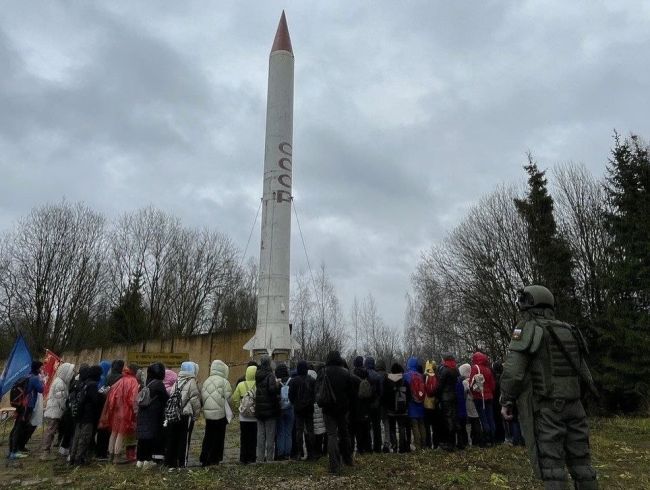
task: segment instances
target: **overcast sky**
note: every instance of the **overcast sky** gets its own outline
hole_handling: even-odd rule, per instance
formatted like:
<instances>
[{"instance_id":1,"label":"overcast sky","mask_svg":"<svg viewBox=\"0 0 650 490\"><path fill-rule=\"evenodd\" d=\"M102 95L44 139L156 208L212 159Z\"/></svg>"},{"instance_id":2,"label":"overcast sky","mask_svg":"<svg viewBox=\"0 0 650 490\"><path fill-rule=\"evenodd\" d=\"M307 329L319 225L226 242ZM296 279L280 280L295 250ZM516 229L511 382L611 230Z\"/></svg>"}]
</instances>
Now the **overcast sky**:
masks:
<instances>
[{"instance_id":1,"label":"overcast sky","mask_svg":"<svg viewBox=\"0 0 650 490\"><path fill-rule=\"evenodd\" d=\"M281 11L285 8L295 55L295 89L293 191L312 266L325 263L347 311L354 295L361 298L371 291L386 322L401 329L409 280L421 253L443 237L461 219L466 209L499 183L522 180L526 152L531 149L543 169L565 161L583 162L597 175L603 174L614 129L650 136L650 1L545 1L406 2L382 1L90 2L22 1L3 1L0 19L0 229L5 229L35 206L60 200L81 201L111 217L150 204L178 216L188 225L212 227L228 234L243 250L262 194L262 185L268 57ZM291 247L293 272L307 267L295 220ZM247 255L259 257L259 219Z\"/></svg>"}]
</instances>

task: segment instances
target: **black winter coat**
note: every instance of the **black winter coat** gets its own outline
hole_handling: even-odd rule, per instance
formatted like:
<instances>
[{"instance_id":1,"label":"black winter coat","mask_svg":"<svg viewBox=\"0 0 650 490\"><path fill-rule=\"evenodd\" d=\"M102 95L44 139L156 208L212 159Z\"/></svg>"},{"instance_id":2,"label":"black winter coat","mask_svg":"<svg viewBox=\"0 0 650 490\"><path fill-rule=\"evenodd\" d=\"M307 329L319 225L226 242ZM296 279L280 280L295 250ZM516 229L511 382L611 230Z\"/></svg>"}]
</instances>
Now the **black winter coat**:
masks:
<instances>
[{"instance_id":1,"label":"black winter coat","mask_svg":"<svg viewBox=\"0 0 650 490\"><path fill-rule=\"evenodd\" d=\"M294 408L295 413L301 415L307 415L314 412L315 394L315 380L307 374L293 376L289 385L289 398Z\"/></svg>"},{"instance_id":2,"label":"black winter coat","mask_svg":"<svg viewBox=\"0 0 650 490\"><path fill-rule=\"evenodd\" d=\"M96 425L98 423L101 412L102 405L100 396L98 392L97 382L93 380L85 380L85 394L82 405L79 411L79 417L78 422L85 424L92 424Z\"/></svg>"},{"instance_id":3,"label":"black winter coat","mask_svg":"<svg viewBox=\"0 0 650 490\"><path fill-rule=\"evenodd\" d=\"M255 379L256 383L255 415L258 420L266 420L272 418L276 418L280 416L280 398L279 400L280 390L275 375L270 367L260 366L257 370Z\"/></svg>"},{"instance_id":4,"label":"black winter coat","mask_svg":"<svg viewBox=\"0 0 650 490\"><path fill-rule=\"evenodd\" d=\"M438 376L439 378L439 383L437 393L437 397L444 402L455 402L457 397L456 385L459 375L458 369L455 367L448 367L443 365L439 370Z\"/></svg>"},{"instance_id":5,"label":"black winter coat","mask_svg":"<svg viewBox=\"0 0 650 490\"><path fill-rule=\"evenodd\" d=\"M136 434L138 439L148 440L157 439L160 435L163 429L164 415L165 407L169 396L162 380L154 379L147 384L150 390L151 402L148 407L138 407L136 426Z\"/></svg>"},{"instance_id":6,"label":"black winter coat","mask_svg":"<svg viewBox=\"0 0 650 490\"><path fill-rule=\"evenodd\" d=\"M382 396L383 392L383 385L384 377L375 370L373 369L367 369L368 374L368 378L374 388L375 392L375 396L376 400L380 400Z\"/></svg>"},{"instance_id":7,"label":"black winter coat","mask_svg":"<svg viewBox=\"0 0 650 490\"><path fill-rule=\"evenodd\" d=\"M397 412L396 401L397 393L406 383L403 377L403 373L398 373L389 375L385 379L382 394L382 405L388 415L392 417L399 417L406 416L408 412L408 404L405 400L404 408L401 412ZM405 392L406 396L407 401L410 391L407 385Z\"/></svg>"},{"instance_id":8,"label":"black winter coat","mask_svg":"<svg viewBox=\"0 0 650 490\"><path fill-rule=\"evenodd\" d=\"M323 408L323 413L334 417L343 415L350 411L351 405L356 403L358 388L358 384L354 384L352 374L346 369L339 365L328 365L319 372L316 387L316 393L318 390L319 382L322 382L323 372L327 375L336 397L336 406L331 408Z\"/></svg>"},{"instance_id":9,"label":"black winter coat","mask_svg":"<svg viewBox=\"0 0 650 490\"><path fill-rule=\"evenodd\" d=\"M351 411L351 418L353 421L362 422L368 420L371 408L372 405L377 396L376 388L372 387L375 391L373 398L369 399L361 399L358 397L359 387L363 379L367 379L372 386L372 381L369 379L368 372L365 368L354 367L352 375L353 382L356 386L356 394L354 407Z\"/></svg>"}]
</instances>

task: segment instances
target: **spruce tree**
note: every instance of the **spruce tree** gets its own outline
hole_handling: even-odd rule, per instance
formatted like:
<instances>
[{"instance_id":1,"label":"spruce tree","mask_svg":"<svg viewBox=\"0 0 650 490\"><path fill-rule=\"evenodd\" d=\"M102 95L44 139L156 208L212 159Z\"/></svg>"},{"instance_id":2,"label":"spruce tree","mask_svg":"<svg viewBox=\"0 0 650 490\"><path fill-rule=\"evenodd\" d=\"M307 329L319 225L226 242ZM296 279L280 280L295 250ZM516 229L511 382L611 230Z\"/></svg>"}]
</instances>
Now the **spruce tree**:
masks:
<instances>
[{"instance_id":1,"label":"spruce tree","mask_svg":"<svg viewBox=\"0 0 650 490\"><path fill-rule=\"evenodd\" d=\"M528 175L528 193L524 199L515 199L514 203L519 214L526 222L530 257L532 265L533 282L545 286L554 294L556 302L556 312L563 320L574 323L579 322L579 310L575 297L575 283L572 275L573 265L571 250L563 237L559 236L554 215L554 204L552 196L548 193L545 172L540 170L529 153L528 164L523 167Z\"/></svg>"},{"instance_id":2,"label":"spruce tree","mask_svg":"<svg viewBox=\"0 0 650 490\"><path fill-rule=\"evenodd\" d=\"M111 313L110 322L111 334L111 338L114 342L127 343L131 343L147 339L148 335L147 318L146 311L143 305L143 297L141 291L141 275L137 272L130 281L129 286L120 299L120 303Z\"/></svg>"},{"instance_id":3,"label":"spruce tree","mask_svg":"<svg viewBox=\"0 0 650 490\"><path fill-rule=\"evenodd\" d=\"M609 209L605 217L611 237L609 253L611 260L611 272L608 279L609 306L606 326L602 330L598 348L603 350L603 381L612 408L635 410L644 402L648 404L650 371L650 158L648 146L641 142L637 136L633 135L623 141L615 132L615 143L609 163L606 187Z\"/></svg>"}]
</instances>

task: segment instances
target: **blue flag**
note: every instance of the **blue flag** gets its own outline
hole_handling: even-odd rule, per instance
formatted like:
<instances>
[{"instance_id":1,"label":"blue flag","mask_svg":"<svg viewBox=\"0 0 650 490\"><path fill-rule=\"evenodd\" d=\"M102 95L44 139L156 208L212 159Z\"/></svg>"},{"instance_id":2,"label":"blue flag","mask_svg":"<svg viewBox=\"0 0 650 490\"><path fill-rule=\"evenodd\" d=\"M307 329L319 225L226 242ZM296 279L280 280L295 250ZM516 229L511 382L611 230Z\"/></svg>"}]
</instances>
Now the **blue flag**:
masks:
<instances>
[{"instance_id":1,"label":"blue flag","mask_svg":"<svg viewBox=\"0 0 650 490\"><path fill-rule=\"evenodd\" d=\"M23 377L29 374L31 370L32 357L23 336L20 334L14 345L0 378L0 398L10 391L14 384Z\"/></svg>"}]
</instances>

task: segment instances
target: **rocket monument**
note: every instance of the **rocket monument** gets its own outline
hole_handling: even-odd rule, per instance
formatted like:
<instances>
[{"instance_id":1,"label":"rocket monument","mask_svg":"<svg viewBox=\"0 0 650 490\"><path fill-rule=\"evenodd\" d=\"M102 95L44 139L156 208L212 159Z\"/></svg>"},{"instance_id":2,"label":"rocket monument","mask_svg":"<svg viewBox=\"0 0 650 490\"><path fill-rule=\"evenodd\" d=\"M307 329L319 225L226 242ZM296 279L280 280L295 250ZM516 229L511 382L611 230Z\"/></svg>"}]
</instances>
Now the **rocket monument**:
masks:
<instances>
[{"instance_id":1,"label":"rocket monument","mask_svg":"<svg viewBox=\"0 0 650 490\"><path fill-rule=\"evenodd\" d=\"M292 195L292 154L294 75L294 57L285 15L283 11L271 50L269 62L262 209L261 235L256 334L243 346L254 356L266 354L276 357L286 357L298 346L291 336L289 325L290 262L290 238Z\"/></svg>"}]
</instances>

